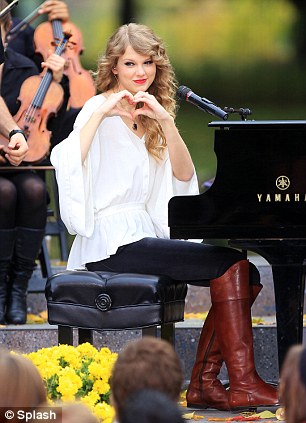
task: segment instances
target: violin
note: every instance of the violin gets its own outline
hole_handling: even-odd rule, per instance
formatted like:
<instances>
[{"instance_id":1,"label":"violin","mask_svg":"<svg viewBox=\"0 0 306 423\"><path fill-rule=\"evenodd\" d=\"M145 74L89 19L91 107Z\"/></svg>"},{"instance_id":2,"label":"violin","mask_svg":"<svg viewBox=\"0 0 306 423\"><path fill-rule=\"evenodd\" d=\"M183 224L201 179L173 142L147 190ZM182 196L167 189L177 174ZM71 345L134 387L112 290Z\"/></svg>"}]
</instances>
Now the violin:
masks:
<instances>
[{"instance_id":1,"label":"violin","mask_svg":"<svg viewBox=\"0 0 306 423\"><path fill-rule=\"evenodd\" d=\"M93 79L90 74L90 72L82 67L79 57L84 51L82 35L79 29L71 21L63 22L59 19L45 22L38 25L34 33L34 43L36 53L40 54L44 61L49 56L49 52L63 37L63 33L70 33L71 36L65 50L62 55L66 59L67 65L64 72L69 80L70 93L69 106L78 109L82 107L87 100L96 94L96 91ZM41 6L39 6L16 26L9 31L8 36L12 37L16 36L18 32L23 30L27 26L28 22L32 22L36 17L41 16L37 13Z\"/></svg>"},{"instance_id":2,"label":"violin","mask_svg":"<svg viewBox=\"0 0 306 423\"><path fill-rule=\"evenodd\" d=\"M20 107L14 118L18 126L26 133L29 149L24 160L25 163L37 163L44 159L49 153L51 142L50 143L51 133L47 128L48 119L57 113L63 103L64 93L63 89L60 84L53 81L52 71L48 68L44 76L35 75L28 78L23 82L18 99L20 103ZM64 37L60 41L56 49L55 54L61 55L71 35L64 32ZM3 143L8 144L6 137ZM2 136L0 141L2 144ZM33 91L35 94L33 98Z\"/></svg>"},{"instance_id":3,"label":"violin","mask_svg":"<svg viewBox=\"0 0 306 423\"><path fill-rule=\"evenodd\" d=\"M54 20L50 23L49 21L41 23L36 29L34 33L34 42L36 50L45 60L49 53L50 47L59 41L62 37L63 32L71 32L71 37L62 56L66 59L67 66L64 72L69 80L70 95L69 106L73 108L81 108L88 99L95 95L96 91L93 80L89 72L82 67L79 58L83 51L83 45L82 34L72 22L68 21L63 23L59 20Z\"/></svg>"}]
</instances>

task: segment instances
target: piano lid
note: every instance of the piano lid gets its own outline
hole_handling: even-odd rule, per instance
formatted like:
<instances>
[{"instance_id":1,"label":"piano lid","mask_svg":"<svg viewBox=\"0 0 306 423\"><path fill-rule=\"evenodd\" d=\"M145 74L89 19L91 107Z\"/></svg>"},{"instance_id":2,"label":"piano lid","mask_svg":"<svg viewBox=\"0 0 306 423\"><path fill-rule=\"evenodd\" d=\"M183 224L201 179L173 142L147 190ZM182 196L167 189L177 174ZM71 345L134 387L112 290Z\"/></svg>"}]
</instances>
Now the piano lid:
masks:
<instances>
[{"instance_id":1,"label":"piano lid","mask_svg":"<svg viewBox=\"0 0 306 423\"><path fill-rule=\"evenodd\" d=\"M213 122L209 125L216 127L214 150L217 157L217 170L214 182L205 193L195 196L178 196L171 199L168 206L170 234L174 238L261 238L306 238L306 121L243 121L239 122Z\"/></svg>"},{"instance_id":2,"label":"piano lid","mask_svg":"<svg viewBox=\"0 0 306 423\"><path fill-rule=\"evenodd\" d=\"M250 128L248 129L260 129L264 128L275 129L280 127L285 128L306 128L306 120L275 120L271 121L263 120L247 120L245 121L213 121L208 124L209 127L218 127L221 129L229 128L242 129Z\"/></svg>"}]
</instances>

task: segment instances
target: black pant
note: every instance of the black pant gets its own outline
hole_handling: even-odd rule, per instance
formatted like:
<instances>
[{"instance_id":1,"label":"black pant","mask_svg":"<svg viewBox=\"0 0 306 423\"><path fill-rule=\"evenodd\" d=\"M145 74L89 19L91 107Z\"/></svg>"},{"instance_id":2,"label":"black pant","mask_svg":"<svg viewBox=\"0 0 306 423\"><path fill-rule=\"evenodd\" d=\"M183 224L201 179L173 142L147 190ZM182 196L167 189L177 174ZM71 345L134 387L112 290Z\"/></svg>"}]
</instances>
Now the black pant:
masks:
<instances>
[{"instance_id":1,"label":"black pant","mask_svg":"<svg viewBox=\"0 0 306 423\"><path fill-rule=\"evenodd\" d=\"M166 275L175 280L185 281L194 285L209 286L209 281L221 276L235 263L246 258L243 253L235 249L199 243L169 239L149 238L145 238L139 241L120 247L116 254L107 259L97 262L87 263L86 268L91 271L99 271L97 270L125 273L136 273L145 274ZM251 264L250 269L250 284L260 284L260 279L259 272L255 266Z\"/></svg>"}]
</instances>

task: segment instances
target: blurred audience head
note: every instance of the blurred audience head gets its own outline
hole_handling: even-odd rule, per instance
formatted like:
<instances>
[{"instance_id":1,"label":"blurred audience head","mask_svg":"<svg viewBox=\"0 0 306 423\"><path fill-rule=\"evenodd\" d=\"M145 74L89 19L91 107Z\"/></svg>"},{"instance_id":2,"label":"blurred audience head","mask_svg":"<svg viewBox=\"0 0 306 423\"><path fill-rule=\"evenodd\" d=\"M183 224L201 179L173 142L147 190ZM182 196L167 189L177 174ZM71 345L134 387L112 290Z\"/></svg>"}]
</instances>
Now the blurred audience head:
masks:
<instances>
[{"instance_id":1,"label":"blurred audience head","mask_svg":"<svg viewBox=\"0 0 306 423\"><path fill-rule=\"evenodd\" d=\"M47 400L47 395L43 380L34 364L27 358L21 355L9 352L4 349L0 349L0 407L35 407Z\"/></svg>"},{"instance_id":2,"label":"blurred audience head","mask_svg":"<svg viewBox=\"0 0 306 423\"><path fill-rule=\"evenodd\" d=\"M73 402L71 403L64 403L61 405L62 409L62 416L61 423L99 423L97 418L90 410L87 406L81 403Z\"/></svg>"},{"instance_id":3,"label":"blurred audience head","mask_svg":"<svg viewBox=\"0 0 306 423\"><path fill-rule=\"evenodd\" d=\"M180 361L172 345L168 342L157 338L149 337L144 337L138 340L129 342L119 354L114 366L110 383L112 394L112 401L118 418L120 421L121 411L128 397L142 389L152 389L160 392L164 394L173 401L178 401L182 386L183 380L183 375Z\"/></svg>"},{"instance_id":4,"label":"blurred audience head","mask_svg":"<svg viewBox=\"0 0 306 423\"><path fill-rule=\"evenodd\" d=\"M287 423L299 423L306 422L306 348L301 345L298 345L291 347L287 354L281 370L280 384L279 386L281 402L285 410L285 419Z\"/></svg>"},{"instance_id":5,"label":"blurred audience head","mask_svg":"<svg viewBox=\"0 0 306 423\"><path fill-rule=\"evenodd\" d=\"M184 423L184 420L176 402L172 400L163 393L150 389L143 389L131 395L126 402L121 411L120 423L135 423L133 422L142 423Z\"/></svg>"}]
</instances>

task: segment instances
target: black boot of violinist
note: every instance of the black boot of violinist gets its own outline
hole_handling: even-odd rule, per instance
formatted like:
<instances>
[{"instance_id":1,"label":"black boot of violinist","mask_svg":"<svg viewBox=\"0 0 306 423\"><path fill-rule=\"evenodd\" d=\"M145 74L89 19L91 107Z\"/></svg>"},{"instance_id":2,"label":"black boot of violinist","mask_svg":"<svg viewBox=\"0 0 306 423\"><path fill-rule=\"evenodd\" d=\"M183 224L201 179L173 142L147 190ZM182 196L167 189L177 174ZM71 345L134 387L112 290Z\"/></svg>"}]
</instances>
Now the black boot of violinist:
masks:
<instances>
[{"instance_id":1,"label":"black boot of violinist","mask_svg":"<svg viewBox=\"0 0 306 423\"><path fill-rule=\"evenodd\" d=\"M12 260L12 264L10 276L9 288L6 315L6 322L12 324L22 324L26 323L27 313L27 293L28 283L36 266L35 261L40 250L45 231L44 229L34 229L18 227L17 230L15 249Z\"/></svg>"},{"instance_id":2,"label":"black boot of violinist","mask_svg":"<svg viewBox=\"0 0 306 423\"><path fill-rule=\"evenodd\" d=\"M7 301L8 281L8 276L10 268L11 260L14 247L16 233L16 229L2 229L0 232L0 324L5 324L5 313Z\"/></svg>"}]
</instances>

